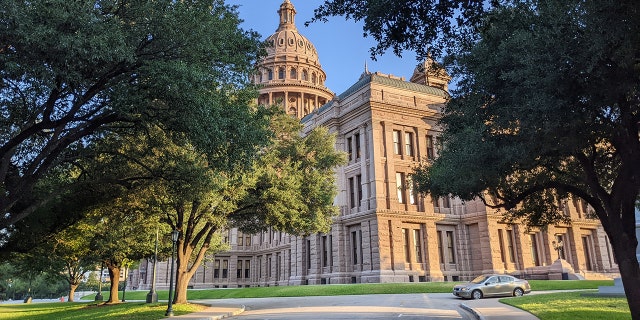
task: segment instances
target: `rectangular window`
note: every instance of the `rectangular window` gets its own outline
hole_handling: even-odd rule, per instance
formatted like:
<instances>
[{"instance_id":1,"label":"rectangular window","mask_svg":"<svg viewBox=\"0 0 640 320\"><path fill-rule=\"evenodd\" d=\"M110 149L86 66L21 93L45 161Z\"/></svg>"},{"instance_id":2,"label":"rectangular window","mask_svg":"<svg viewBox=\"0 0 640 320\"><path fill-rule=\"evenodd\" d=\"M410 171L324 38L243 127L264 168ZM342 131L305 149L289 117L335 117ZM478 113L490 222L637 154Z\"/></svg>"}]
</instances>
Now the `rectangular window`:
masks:
<instances>
[{"instance_id":1,"label":"rectangular window","mask_svg":"<svg viewBox=\"0 0 640 320\"><path fill-rule=\"evenodd\" d=\"M351 232L352 246L352 261L354 265L358 264L358 244L357 239L358 239L356 230Z\"/></svg>"},{"instance_id":2,"label":"rectangular window","mask_svg":"<svg viewBox=\"0 0 640 320\"><path fill-rule=\"evenodd\" d=\"M243 274L242 271L243 269L242 264L243 266L243 262L242 260L238 260L237 263L237 271L236 275L237 279L241 279Z\"/></svg>"},{"instance_id":3,"label":"rectangular window","mask_svg":"<svg viewBox=\"0 0 640 320\"><path fill-rule=\"evenodd\" d=\"M332 235L329 235L328 243L329 247L329 266L333 266L333 262L332 247Z\"/></svg>"},{"instance_id":4,"label":"rectangular window","mask_svg":"<svg viewBox=\"0 0 640 320\"><path fill-rule=\"evenodd\" d=\"M273 255L270 254L266 255L266 263L267 263L266 267L267 277L270 278L272 277L272 256Z\"/></svg>"},{"instance_id":5,"label":"rectangular window","mask_svg":"<svg viewBox=\"0 0 640 320\"><path fill-rule=\"evenodd\" d=\"M353 138L349 137L347 139L347 146L348 160L350 161L354 159L353 154L352 139Z\"/></svg>"},{"instance_id":6,"label":"rectangular window","mask_svg":"<svg viewBox=\"0 0 640 320\"><path fill-rule=\"evenodd\" d=\"M443 198L442 196L443 202L443 206L441 207L446 208L450 208L451 206L450 201L450 197L448 196L444 196Z\"/></svg>"},{"instance_id":7,"label":"rectangular window","mask_svg":"<svg viewBox=\"0 0 640 320\"><path fill-rule=\"evenodd\" d=\"M531 255L532 261L534 266L539 266L540 264L540 262L538 256L538 248L537 239L535 234L530 234L531 250Z\"/></svg>"},{"instance_id":8,"label":"rectangular window","mask_svg":"<svg viewBox=\"0 0 640 320\"><path fill-rule=\"evenodd\" d=\"M406 184L408 184L409 190L408 188L409 202L410 204L415 205L416 203L416 195L414 187L414 183L411 181L410 181Z\"/></svg>"},{"instance_id":9,"label":"rectangular window","mask_svg":"<svg viewBox=\"0 0 640 320\"><path fill-rule=\"evenodd\" d=\"M228 264L229 266L228 260L222 260L222 277L223 279L228 277Z\"/></svg>"},{"instance_id":10,"label":"rectangular window","mask_svg":"<svg viewBox=\"0 0 640 320\"><path fill-rule=\"evenodd\" d=\"M249 279L250 277L250 260L245 260L244 267L244 277L245 279Z\"/></svg>"},{"instance_id":11,"label":"rectangular window","mask_svg":"<svg viewBox=\"0 0 640 320\"><path fill-rule=\"evenodd\" d=\"M323 267L327 267L328 265L328 251L327 240L327 236L322 236L322 261Z\"/></svg>"},{"instance_id":12,"label":"rectangular window","mask_svg":"<svg viewBox=\"0 0 640 320\"><path fill-rule=\"evenodd\" d=\"M357 186L357 194L358 206L360 206L360 204L363 198L362 181L362 176L360 175L356 175L356 180L355 182Z\"/></svg>"},{"instance_id":13,"label":"rectangular window","mask_svg":"<svg viewBox=\"0 0 640 320\"><path fill-rule=\"evenodd\" d=\"M249 235L245 236L245 244L246 246L250 246L251 244L251 237L252 236Z\"/></svg>"},{"instance_id":14,"label":"rectangular window","mask_svg":"<svg viewBox=\"0 0 640 320\"><path fill-rule=\"evenodd\" d=\"M422 249L421 242L422 244L422 239L420 235L420 230L418 229L414 229L413 232L413 238L414 248L415 252L416 262L420 263L424 262L422 260Z\"/></svg>"},{"instance_id":15,"label":"rectangular window","mask_svg":"<svg viewBox=\"0 0 640 320\"><path fill-rule=\"evenodd\" d=\"M240 232L238 232L238 236L237 245L239 246L243 246L243 234Z\"/></svg>"},{"instance_id":16,"label":"rectangular window","mask_svg":"<svg viewBox=\"0 0 640 320\"><path fill-rule=\"evenodd\" d=\"M400 203L405 203L405 194L404 177L404 173L401 173L397 172L396 175L397 195L399 204Z\"/></svg>"},{"instance_id":17,"label":"rectangular window","mask_svg":"<svg viewBox=\"0 0 640 320\"><path fill-rule=\"evenodd\" d=\"M219 278L220 274L220 260L218 259L217 258L214 262L214 278L217 279Z\"/></svg>"},{"instance_id":18,"label":"rectangular window","mask_svg":"<svg viewBox=\"0 0 640 320\"><path fill-rule=\"evenodd\" d=\"M409 242L410 241L409 236L409 230L404 228L402 229L403 245L405 260L406 263L410 263L411 262Z\"/></svg>"},{"instance_id":19,"label":"rectangular window","mask_svg":"<svg viewBox=\"0 0 640 320\"><path fill-rule=\"evenodd\" d=\"M507 262L505 260L504 240L503 231L502 229L498 229L498 235L499 245L501 261L503 263Z\"/></svg>"},{"instance_id":20,"label":"rectangular window","mask_svg":"<svg viewBox=\"0 0 640 320\"><path fill-rule=\"evenodd\" d=\"M399 155L401 154L401 144L400 140L401 136L401 132L397 130L393 130L393 140L394 150L394 154Z\"/></svg>"},{"instance_id":21,"label":"rectangular window","mask_svg":"<svg viewBox=\"0 0 640 320\"><path fill-rule=\"evenodd\" d=\"M427 158L429 160L433 160L435 156L434 149L434 140L432 135L427 135L426 138Z\"/></svg>"},{"instance_id":22,"label":"rectangular window","mask_svg":"<svg viewBox=\"0 0 640 320\"><path fill-rule=\"evenodd\" d=\"M446 231L447 242L448 256L448 263L453 264L455 263L455 255L454 236L453 231Z\"/></svg>"},{"instance_id":23,"label":"rectangular window","mask_svg":"<svg viewBox=\"0 0 640 320\"><path fill-rule=\"evenodd\" d=\"M507 246L509 255L509 259L511 263L515 262L515 256L513 242L513 234L512 230L507 230Z\"/></svg>"},{"instance_id":24,"label":"rectangular window","mask_svg":"<svg viewBox=\"0 0 640 320\"><path fill-rule=\"evenodd\" d=\"M437 231L438 250L439 254L439 259L441 264L444 264L445 261L444 256L444 252L442 235L442 231Z\"/></svg>"},{"instance_id":25,"label":"rectangular window","mask_svg":"<svg viewBox=\"0 0 640 320\"><path fill-rule=\"evenodd\" d=\"M355 208L356 206L355 194L355 190L356 186L354 184L354 179L353 177L348 179L349 189L349 198L350 208Z\"/></svg>"},{"instance_id":26,"label":"rectangular window","mask_svg":"<svg viewBox=\"0 0 640 320\"><path fill-rule=\"evenodd\" d=\"M591 271L593 270L592 264L591 249L591 245L590 247L591 240L590 236L584 236L582 237L584 256L585 254L585 262L586 270Z\"/></svg>"},{"instance_id":27,"label":"rectangular window","mask_svg":"<svg viewBox=\"0 0 640 320\"><path fill-rule=\"evenodd\" d=\"M306 252L307 250L306 255L307 261L307 269L311 269L311 241L309 240L307 240L307 245Z\"/></svg>"},{"instance_id":28,"label":"rectangular window","mask_svg":"<svg viewBox=\"0 0 640 320\"><path fill-rule=\"evenodd\" d=\"M360 139L360 135L361 134L357 133L354 135L355 149L355 158L358 159L361 157L361 148Z\"/></svg>"},{"instance_id":29,"label":"rectangular window","mask_svg":"<svg viewBox=\"0 0 640 320\"><path fill-rule=\"evenodd\" d=\"M413 154L413 134L410 132L405 132L405 155L410 156L414 155Z\"/></svg>"}]
</instances>

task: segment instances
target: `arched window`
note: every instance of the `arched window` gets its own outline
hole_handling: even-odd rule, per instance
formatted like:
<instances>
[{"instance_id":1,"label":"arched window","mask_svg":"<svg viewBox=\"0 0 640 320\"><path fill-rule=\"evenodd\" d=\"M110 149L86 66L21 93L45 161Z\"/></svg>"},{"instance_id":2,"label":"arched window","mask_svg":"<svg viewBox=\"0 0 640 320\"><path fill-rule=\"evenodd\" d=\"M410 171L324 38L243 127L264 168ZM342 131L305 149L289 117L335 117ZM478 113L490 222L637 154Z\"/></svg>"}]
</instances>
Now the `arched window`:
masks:
<instances>
[{"instance_id":1,"label":"arched window","mask_svg":"<svg viewBox=\"0 0 640 320\"><path fill-rule=\"evenodd\" d=\"M272 69L268 69L268 80L273 80L273 71Z\"/></svg>"},{"instance_id":2,"label":"arched window","mask_svg":"<svg viewBox=\"0 0 640 320\"><path fill-rule=\"evenodd\" d=\"M307 70L303 70L302 75L302 80L304 81L308 81L308 74Z\"/></svg>"},{"instance_id":3,"label":"arched window","mask_svg":"<svg viewBox=\"0 0 640 320\"><path fill-rule=\"evenodd\" d=\"M264 72L260 71L258 77L259 78L258 81L260 84L263 80L263 73Z\"/></svg>"},{"instance_id":4,"label":"arched window","mask_svg":"<svg viewBox=\"0 0 640 320\"><path fill-rule=\"evenodd\" d=\"M316 78L316 74L314 73L312 73L312 77L311 80L313 84L316 84L317 79Z\"/></svg>"},{"instance_id":5,"label":"arched window","mask_svg":"<svg viewBox=\"0 0 640 320\"><path fill-rule=\"evenodd\" d=\"M297 116L297 112L296 108L292 107L290 108L289 109L289 114L294 116L297 117L298 115Z\"/></svg>"},{"instance_id":6,"label":"arched window","mask_svg":"<svg viewBox=\"0 0 640 320\"><path fill-rule=\"evenodd\" d=\"M291 68L290 73L290 78L293 79L297 79L297 69L295 68Z\"/></svg>"},{"instance_id":7,"label":"arched window","mask_svg":"<svg viewBox=\"0 0 640 320\"><path fill-rule=\"evenodd\" d=\"M285 69L284 67L280 67L278 71L278 78L280 79L284 79L285 77Z\"/></svg>"}]
</instances>

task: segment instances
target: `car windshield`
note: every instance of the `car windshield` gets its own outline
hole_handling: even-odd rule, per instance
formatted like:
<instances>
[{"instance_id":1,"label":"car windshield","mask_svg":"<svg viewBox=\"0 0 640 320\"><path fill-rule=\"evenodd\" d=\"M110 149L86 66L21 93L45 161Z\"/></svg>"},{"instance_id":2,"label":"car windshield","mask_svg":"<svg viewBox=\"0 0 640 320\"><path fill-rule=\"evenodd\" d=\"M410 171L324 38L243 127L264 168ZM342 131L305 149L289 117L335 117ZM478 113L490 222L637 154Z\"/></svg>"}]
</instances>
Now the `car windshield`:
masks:
<instances>
[{"instance_id":1,"label":"car windshield","mask_svg":"<svg viewBox=\"0 0 640 320\"><path fill-rule=\"evenodd\" d=\"M472 280L471 283L475 283L476 284L484 282L488 277L489 276L482 275L480 276L479 276Z\"/></svg>"}]
</instances>

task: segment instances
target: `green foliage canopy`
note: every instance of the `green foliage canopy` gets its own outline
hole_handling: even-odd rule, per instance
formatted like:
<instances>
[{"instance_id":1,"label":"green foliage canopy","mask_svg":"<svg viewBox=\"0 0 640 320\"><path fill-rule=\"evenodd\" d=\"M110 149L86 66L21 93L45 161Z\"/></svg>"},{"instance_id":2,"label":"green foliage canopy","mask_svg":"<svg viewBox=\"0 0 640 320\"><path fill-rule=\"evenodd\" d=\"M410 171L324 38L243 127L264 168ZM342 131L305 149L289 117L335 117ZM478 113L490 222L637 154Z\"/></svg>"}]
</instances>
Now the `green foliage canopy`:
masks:
<instances>
[{"instance_id":1,"label":"green foliage canopy","mask_svg":"<svg viewBox=\"0 0 640 320\"><path fill-rule=\"evenodd\" d=\"M240 30L237 12L222 1L141 1L127 2L111 0L61 1L30 1L6 0L0 9L0 210L0 228L10 227L68 189L67 179L61 179L61 185L47 192L34 194L34 187L54 169L72 163L87 155L89 147L108 133L127 134L150 123L158 125L170 132L181 132L209 157L213 164L222 167L231 167L244 164L251 158L264 136L246 128L252 126L253 118L245 103L253 92L243 86L248 80L247 75L262 52L258 34Z\"/></svg>"}]
</instances>

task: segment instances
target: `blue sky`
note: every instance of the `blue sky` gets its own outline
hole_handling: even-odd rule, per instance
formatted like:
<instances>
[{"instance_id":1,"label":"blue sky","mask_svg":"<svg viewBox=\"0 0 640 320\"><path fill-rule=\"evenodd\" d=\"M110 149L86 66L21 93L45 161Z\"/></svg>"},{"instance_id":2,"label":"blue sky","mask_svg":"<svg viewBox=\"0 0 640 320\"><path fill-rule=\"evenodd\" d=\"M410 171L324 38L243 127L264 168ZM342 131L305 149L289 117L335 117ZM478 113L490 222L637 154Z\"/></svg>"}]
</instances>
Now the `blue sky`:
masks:
<instances>
[{"instance_id":1,"label":"blue sky","mask_svg":"<svg viewBox=\"0 0 640 320\"><path fill-rule=\"evenodd\" d=\"M326 84L328 88L338 95L358 80L364 69L365 60L367 62L369 71L377 71L402 77L410 78L417 63L413 52L405 52L402 58L395 56L391 51L382 56L377 57L377 61L372 61L370 57L369 48L376 44L372 38L363 38L362 22L357 23L352 20L346 20L342 17L332 17L327 23L317 22L305 28L304 23L312 17L314 9L324 2L323 0L290 0L296 9L296 24L300 33L314 43L319 55L320 62L327 75ZM244 21L242 28L256 30L265 38L274 33L278 26L279 19L277 11L284 0L227 0L227 4L238 5L240 16Z\"/></svg>"}]
</instances>

